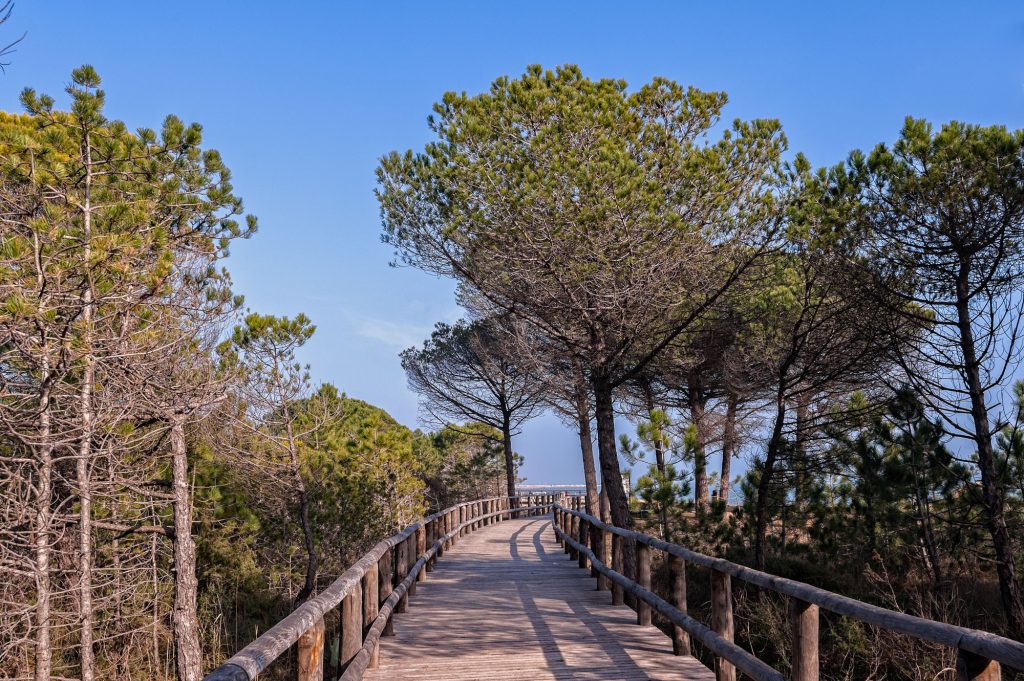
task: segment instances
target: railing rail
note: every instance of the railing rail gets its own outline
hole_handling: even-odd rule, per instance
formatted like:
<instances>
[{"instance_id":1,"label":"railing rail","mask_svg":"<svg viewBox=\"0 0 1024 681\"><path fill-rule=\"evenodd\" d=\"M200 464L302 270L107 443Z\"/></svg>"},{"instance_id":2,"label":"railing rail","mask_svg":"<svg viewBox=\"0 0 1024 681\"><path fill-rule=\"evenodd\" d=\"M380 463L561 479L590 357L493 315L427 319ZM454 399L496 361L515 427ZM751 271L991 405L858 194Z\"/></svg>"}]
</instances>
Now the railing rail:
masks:
<instances>
[{"instance_id":1,"label":"railing rail","mask_svg":"<svg viewBox=\"0 0 1024 681\"><path fill-rule=\"evenodd\" d=\"M882 608L793 580L775 576L721 559L707 556L642 533L609 525L581 510L580 500L573 499L571 504L557 503L554 509L555 533L572 558L577 558L581 567L589 567L599 577L598 588L609 588L602 578L611 582L613 603L622 603L622 590L638 598L638 624L650 624L650 607L659 612L675 626L674 639L677 654L689 652L689 636L693 636L715 655L716 678L720 681L734 681L736 667L755 681L778 681L787 678L733 643L731 581L732 577L790 598L790 619L794 643L791 660L791 679L798 681L817 681L819 673L818 638L819 608L876 626L957 650L957 680L999 681L1001 664L1024 672L1024 643L979 630L946 624ZM712 625L711 629L686 615L685 561L711 570L712 604ZM650 549L665 552L672 563L674 603L669 603L650 590ZM621 541L636 541L638 558L637 582L622 574Z\"/></svg>"},{"instance_id":2,"label":"railing rail","mask_svg":"<svg viewBox=\"0 0 1024 681\"><path fill-rule=\"evenodd\" d=\"M203 681L251 681L293 645L298 647L297 681L323 680L325 615L342 606L342 618L339 667L344 666L343 681L357 681L365 671L377 665L379 637L390 633L393 613L405 611L409 597L414 595L416 583L424 580L436 561L465 534L486 525L506 519L550 510L560 495L522 495L515 497L497 497L461 503L412 523L402 531L380 542L318 595L304 603L205 677Z\"/></svg>"}]
</instances>

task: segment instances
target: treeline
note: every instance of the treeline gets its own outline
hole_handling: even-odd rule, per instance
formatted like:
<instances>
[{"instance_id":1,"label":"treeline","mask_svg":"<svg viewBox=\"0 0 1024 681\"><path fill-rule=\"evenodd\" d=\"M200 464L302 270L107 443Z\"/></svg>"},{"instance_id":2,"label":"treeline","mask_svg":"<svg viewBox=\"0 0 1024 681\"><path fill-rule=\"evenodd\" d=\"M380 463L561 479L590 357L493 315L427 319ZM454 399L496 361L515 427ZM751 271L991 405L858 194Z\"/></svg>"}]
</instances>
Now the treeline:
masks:
<instances>
[{"instance_id":1,"label":"treeline","mask_svg":"<svg viewBox=\"0 0 1024 681\"><path fill-rule=\"evenodd\" d=\"M427 434L405 428L381 410L323 385L315 387L296 353L315 331L307 317L273 317L245 311L222 264L232 241L253 235L257 225L234 192L229 171L216 151L202 147L201 127L169 116L159 130L132 129L105 116L100 77L86 65L73 72L67 110L30 89L22 94L26 114L0 114L0 611L0 677L12 679L200 679L203 671L231 654L343 571L364 549L431 509L505 490L500 432L476 422Z\"/></svg>"},{"instance_id":2,"label":"treeline","mask_svg":"<svg viewBox=\"0 0 1024 681\"><path fill-rule=\"evenodd\" d=\"M804 156L790 153L777 120L721 121L727 97L658 78L631 91L622 80L590 80L574 65L550 71L534 66L517 78L500 78L483 94L446 93L428 121L435 138L421 152L389 153L377 168L384 237L400 262L455 279L469 321L439 328L425 346L404 352L403 362L428 411L448 417L485 414L505 433L542 408L552 408L578 428L590 509L598 509L598 479L608 494L611 521L624 528L637 524L675 541L921 615L986 628L1020 639L1024 634L1020 565L1022 557L1021 413L1011 387L1019 357L1024 281L1024 132L952 122L937 127L908 117L896 140L827 168L813 168ZM830 678L934 678L943 668L942 655L878 640L879 634L837 620L831 628ZM740 635L768 659L785 645L784 613L753 599ZM620 455L641 469L634 501L623 490ZM637 424L637 441L616 437L615 416L624 414ZM732 462L741 456L747 473L737 480ZM625 569L633 572L636 558L626 546ZM592 463L592 430L596 432L598 470Z\"/></svg>"}]
</instances>

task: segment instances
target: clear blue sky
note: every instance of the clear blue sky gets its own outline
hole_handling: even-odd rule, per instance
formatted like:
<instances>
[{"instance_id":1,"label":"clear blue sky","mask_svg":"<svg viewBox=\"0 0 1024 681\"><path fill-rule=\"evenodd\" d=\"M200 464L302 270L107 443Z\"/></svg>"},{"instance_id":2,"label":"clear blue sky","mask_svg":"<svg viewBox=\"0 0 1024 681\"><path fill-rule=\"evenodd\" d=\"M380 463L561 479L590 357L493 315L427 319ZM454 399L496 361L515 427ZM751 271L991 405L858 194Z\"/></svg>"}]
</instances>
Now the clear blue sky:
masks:
<instances>
[{"instance_id":1,"label":"clear blue sky","mask_svg":"<svg viewBox=\"0 0 1024 681\"><path fill-rule=\"evenodd\" d=\"M425 337L435 321L458 318L450 284L412 270L389 269L390 251L379 242L379 217L373 193L376 160L389 150L421 147L429 138L425 118L445 90L483 91L496 76L520 73L527 64L578 64L592 77L618 77L638 85L656 75L730 94L726 117L773 117L781 119L792 149L803 151L818 165L839 162L850 149L893 139L906 115L1024 128L1024 4L1017 2L474 2L191 2L18 0L12 19L0 36L29 32L0 81L0 108L18 111L17 95L25 85L59 96L73 66L91 62L101 73L108 96L108 113L132 126L157 126L167 112L204 124L207 144L222 151L248 209L260 218L260 232L250 241L236 246L229 265L240 291L254 310L278 314L307 313L319 327L303 358L312 364L314 377L383 407L406 424L416 424L416 399L408 391L395 353ZM525 473L531 483L581 481L576 435L549 416L530 425L515 445L526 457Z\"/></svg>"}]
</instances>

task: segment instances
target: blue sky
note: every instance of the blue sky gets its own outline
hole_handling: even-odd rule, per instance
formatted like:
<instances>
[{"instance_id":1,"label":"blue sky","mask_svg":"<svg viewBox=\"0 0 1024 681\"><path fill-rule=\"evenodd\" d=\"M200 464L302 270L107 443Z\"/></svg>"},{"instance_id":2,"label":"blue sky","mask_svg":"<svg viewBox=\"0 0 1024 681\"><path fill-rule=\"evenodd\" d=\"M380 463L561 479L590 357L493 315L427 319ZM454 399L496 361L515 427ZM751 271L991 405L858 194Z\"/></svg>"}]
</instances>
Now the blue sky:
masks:
<instances>
[{"instance_id":1,"label":"blue sky","mask_svg":"<svg viewBox=\"0 0 1024 681\"><path fill-rule=\"evenodd\" d=\"M104 78L109 114L133 126L157 126L167 112L204 124L206 144L222 151L248 209L260 218L260 231L251 241L237 245L228 266L252 309L275 314L307 313L319 327L305 354L316 380L333 382L349 394L382 406L406 424L416 424L416 398L408 392L396 353L425 337L435 321L458 318L450 284L409 269L389 269L390 250L379 242L379 216L373 193L376 160L391 149L419 148L430 138L424 119L445 90L483 91L496 76L519 74L527 64L579 64L590 77L618 77L636 86L656 75L730 94L726 118L780 118L794 151L804 151L815 164L837 163L851 150L893 139L906 115L1024 128L1024 5L1016 2L468 2L154 2L19 0L1 37L29 32L0 81L0 109L19 110L17 95L25 85L59 96L74 66L91 62ZM576 435L550 416L529 424L515 445L526 457L525 475L533 483L581 481Z\"/></svg>"}]
</instances>

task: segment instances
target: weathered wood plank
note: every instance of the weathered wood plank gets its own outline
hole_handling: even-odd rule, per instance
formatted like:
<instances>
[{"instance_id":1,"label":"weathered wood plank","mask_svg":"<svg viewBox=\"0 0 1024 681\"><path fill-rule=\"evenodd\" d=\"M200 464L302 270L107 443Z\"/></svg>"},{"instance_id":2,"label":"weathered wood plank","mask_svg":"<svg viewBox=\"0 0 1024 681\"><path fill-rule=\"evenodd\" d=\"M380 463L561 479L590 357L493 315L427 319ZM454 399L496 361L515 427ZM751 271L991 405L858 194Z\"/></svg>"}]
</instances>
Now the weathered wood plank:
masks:
<instances>
[{"instance_id":1,"label":"weathered wood plank","mask_svg":"<svg viewBox=\"0 0 1024 681\"><path fill-rule=\"evenodd\" d=\"M381 665L363 676L367 681L433 679L441 681L535 679L650 679L710 681L714 675L694 658L673 656L672 639L653 627L636 627L633 611L625 606L609 607L607 595L595 590L595 581L557 546L547 518L525 516L520 519L488 525L468 535L439 562L429 581L421 584L409 612L394 617L395 637L381 640Z\"/></svg>"}]
</instances>

